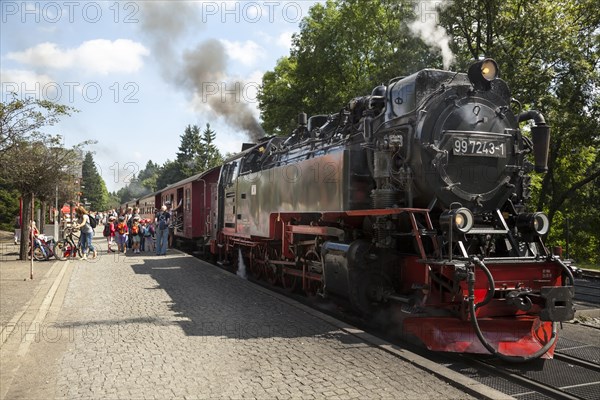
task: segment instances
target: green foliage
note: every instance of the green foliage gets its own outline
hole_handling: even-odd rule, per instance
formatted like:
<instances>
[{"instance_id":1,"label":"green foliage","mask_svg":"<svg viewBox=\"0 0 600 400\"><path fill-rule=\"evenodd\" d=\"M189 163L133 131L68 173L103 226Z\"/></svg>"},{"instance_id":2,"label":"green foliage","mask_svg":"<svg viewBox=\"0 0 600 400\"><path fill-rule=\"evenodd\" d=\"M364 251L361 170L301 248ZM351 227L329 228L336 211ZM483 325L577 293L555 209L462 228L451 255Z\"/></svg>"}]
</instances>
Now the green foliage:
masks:
<instances>
[{"instance_id":1,"label":"green foliage","mask_svg":"<svg viewBox=\"0 0 600 400\"><path fill-rule=\"evenodd\" d=\"M502 77L512 89L512 95L522 103L522 109L539 109L553 128L548 174L533 176L533 195L532 208L546 211L554 224L548 239L549 244L566 244L563 226L566 215L571 222L570 255L580 259L600 262L600 195L598 190L600 169L600 14L595 0L545 0L533 1L511 0L456 0L439 4L446 6L440 13L440 23L453 38L452 45L456 58L453 70L464 71L473 59L482 56L495 58L499 65ZM296 125L296 115L303 111L310 115L336 112L354 96L368 94L374 86L396 76L409 74L423 67L441 67L441 59L407 31L407 26L413 19L413 3L394 0L375 1L343 0L329 1L324 4L316 4L302 22L300 33L294 36L290 55L280 59L274 69L265 74L258 98L265 131L277 134L288 134Z\"/></svg>"},{"instance_id":2,"label":"green foliage","mask_svg":"<svg viewBox=\"0 0 600 400\"><path fill-rule=\"evenodd\" d=\"M520 1L485 1L455 0L442 14L442 24L454 37L459 62L464 68L470 59L482 55L494 58L500 66L503 78L509 83L514 97L521 101L525 109L533 108L542 111L552 128L551 150L548 174L533 176L533 208L546 211L553 224L548 243L566 246L565 219L569 217L571 227L570 244L570 256L598 262L600 257L598 222L600 224L600 206L597 187L600 174L600 72L598 67L600 58L600 14L595 1L586 0L578 1L567 0L526 2Z\"/></svg>"},{"instance_id":3,"label":"green foliage","mask_svg":"<svg viewBox=\"0 0 600 400\"><path fill-rule=\"evenodd\" d=\"M411 73L423 67L441 66L441 58L430 51L425 44L410 33L406 23L415 18L413 3L408 1L386 0L330 0L323 4L315 4L300 25L301 33L294 35L291 54L279 60L273 71L265 73L258 98L265 131L277 134L289 134L295 126L296 117L299 112L305 112L310 115L337 112L353 97L370 93L375 86L387 82L390 78Z\"/></svg>"},{"instance_id":4,"label":"green foliage","mask_svg":"<svg viewBox=\"0 0 600 400\"><path fill-rule=\"evenodd\" d=\"M0 230L13 231L14 227L15 217L19 215L19 200L20 196L19 192L5 182L4 180L0 179Z\"/></svg>"},{"instance_id":5,"label":"green foliage","mask_svg":"<svg viewBox=\"0 0 600 400\"><path fill-rule=\"evenodd\" d=\"M149 160L146 165L144 169L139 172L138 176L138 180L143 187L147 190L147 194L156 191L157 185L157 181L160 171L160 166L156 163Z\"/></svg>"},{"instance_id":6,"label":"green foliage","mask_svg":"<svg viewBox=\"0 0 600 400\"><path fill-rule=\"evenodd\" d=\"M188 177L194 175L195 171L195 160L200 152L201 147L200 128L196 125L188 125L185 129L184 135L180 135L181 141L177 155L176 160L184 177Z\"/></svg>"},{"instance_id":7,"label":"green foliage","mask_svg":"<svg viewBox=\"0 0 600 400\"><path fill-rule=\"evenodd\" d=\"M198 153L194 161L195 165L195 170L197 173L205 171L222 163L223 159L218 149L214 144L214 141L216 137L216 132L210 128L210 124L207 123L200 139L201 143Z\"/></svg>"},{"instance_id":8,"label":"green foliage","mask_svg":"<svg viewBox=\"0 0 600 400\"><path fill-rule=\"evenodd\" d=\"M13 92L11 99L8 103L0 102L0 155L4 154L22 141L35 140L44 140L45 135L39 131L41 128L55 124L64 116L68 116L73 112L77 112L75 108L43 100L37 100L31 97L21 99Z\"/></svg>"},{"instance_id":9,"label":"green foliage","mask_svg":"<svg viewBox=\"0 0 600 400\"><path fill-rule=\"evenodd\" d=\"M108 195L108 191L104 182L97 169L91 152L86 152L82 165L82 182L84 186L81 197L83 203L83 198L89 205L89 209L95 211L101 211L107 209Z\"/></svg>"},{"instance_id":10,"label":"green foliage","mask_svg":"<svg viewBox=\"0 0 600 400\"><path fill-rule=\"evenodd\" d=\"M163 166L162 165L161 171L157 179L157 190L162 189L169 185L177 182L185 178L185 177L181 171L179 164L175 161L167 160Z\"/></svg>"}]
</instances>

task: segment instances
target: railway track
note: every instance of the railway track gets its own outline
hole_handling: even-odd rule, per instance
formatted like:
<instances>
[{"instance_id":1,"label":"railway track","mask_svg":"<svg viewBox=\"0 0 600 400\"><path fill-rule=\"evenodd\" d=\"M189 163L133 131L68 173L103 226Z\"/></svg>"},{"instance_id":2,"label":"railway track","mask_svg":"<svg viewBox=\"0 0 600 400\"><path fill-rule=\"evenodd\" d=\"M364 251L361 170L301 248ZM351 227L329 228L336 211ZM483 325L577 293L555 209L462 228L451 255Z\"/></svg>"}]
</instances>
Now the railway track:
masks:
<instances>
[{"instance_id":1,"label":"railway track","mask_svg":"<svg viewBox=\"0 0 600 400\"><path fill-rule=\"evenodd\" d=\"M594 304L600 304L600 282L592 282L584 281L585 283L576 280L575 285L575 300L582 301Z\"/></svg>"},{"instance_id":2,"label":"railway track","mask_svg":"<svg viewBox=\"0 0 600 400\"><path fill-rule=\"evenodd\" d=\"M600 364L557 351L554 360L538 360L524 365L510 365L494 359L482 359L469 356L460 356L468 371L469 367L477 370L475 374L483 378L471 375L475 380L479 380L518 399L532 399L587 400L598 400L600 391Z\"/></svg>"}]
</instances>

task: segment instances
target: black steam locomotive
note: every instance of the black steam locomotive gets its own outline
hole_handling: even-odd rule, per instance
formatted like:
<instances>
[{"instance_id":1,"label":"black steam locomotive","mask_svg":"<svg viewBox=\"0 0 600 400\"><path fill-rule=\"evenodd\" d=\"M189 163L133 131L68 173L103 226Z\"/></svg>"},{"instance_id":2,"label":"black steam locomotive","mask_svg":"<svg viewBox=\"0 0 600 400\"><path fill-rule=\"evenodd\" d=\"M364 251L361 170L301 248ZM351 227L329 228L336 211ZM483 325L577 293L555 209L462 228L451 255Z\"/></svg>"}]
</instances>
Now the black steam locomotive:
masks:
<instances>
[{"instance_id":1,"label":"black steam locomotive","mask_svg":"<svg viewBox=\"0 0 600 400\"><path fill-rule=\"evenodd\" d=\"M198 225L205 226L199 234L207 237L211 253L236 266L241 255L253 275L292 289L339 299L366 317L385 309L406 335L416 338L434 351L489 352L512 361L552 356L557 336L556 322L572 319L573 277L569 268L548 252L541 239L549 230L549 220L543 213L526 211L531 171L545 172L550 132L542 114L536 111L513 113L511 93L505 82L498 78L498 66L491 58L475 62L466 73L426 69L375 88L371 95L353 99L336 115L300 116L297 129L288 137L272 137L252 145L217 168L185 181L202 183L203 191L196 203L203 210ZM519 129L519 122L533 120L531 139ZM535 157L535 167L527 160L531 152Z\"/></svg>"}]
</instances>

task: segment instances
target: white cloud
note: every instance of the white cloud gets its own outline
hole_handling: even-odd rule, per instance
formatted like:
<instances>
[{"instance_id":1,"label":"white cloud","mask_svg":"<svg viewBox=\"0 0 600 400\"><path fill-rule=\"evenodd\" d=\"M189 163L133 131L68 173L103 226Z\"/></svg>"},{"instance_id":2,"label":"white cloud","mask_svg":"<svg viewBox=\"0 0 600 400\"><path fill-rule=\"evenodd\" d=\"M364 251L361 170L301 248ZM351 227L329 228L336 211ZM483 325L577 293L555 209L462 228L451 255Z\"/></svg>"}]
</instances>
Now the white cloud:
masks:
<instances>
[{"instance_id":1,"label":"white cloud","mask_svg":"<svg viewBox=\"0 0 600 400\"><path fill-rule=\"evenodd\" d=\"M257 61L265 56L265 52L263 48L253 41L247 40L243 42L237 41L232 41L221 39L221 41L229 57L233 60L238 61L247 66L253 66Z\"/></svg>"},{"instance_id":2,"label":"white cloud","mask_svg":"<svg viewBox=\"0 0 600 400\"><path fill-rule=\"evenodd\" d=\"M9 92L14 92L21 96L27 94L35 98L41 98L43 94L52 95L56 85L50 76L43 74L36 74L34 71L10 69L8 70L0 70L0 79L2 96L7 96Z\"/></svg>"},{"instance_id":3,"label":"white cloud","mask_svg":"<svg viewBox=\"0 0 600 400\"><path fill-rule=\"evenodd\" d=\"M291 31L287 31L282 33L278 36L276 43L281 46L287 49L290 49L292 44L292 35L295 33Z\"/></svg>"},{"instance_id":4,"label":"white cloud","mask_svg":"<svg viewBox=\"0 0 600 400\"><path fill-rule=\"evenodd\" d=\"M142 57L148 55L149 51L142 44L126 39L118 39L114 41L102 39L97 39L84 42L77 48L61 49L57 44L48 42L42 43L21 52L13 52L8 54L6 58L37 67L58 69L81 68L87 73L96 73L104 75L119 72L130 73L138 71L143 65Z\"/></svg>"}]
</instances>

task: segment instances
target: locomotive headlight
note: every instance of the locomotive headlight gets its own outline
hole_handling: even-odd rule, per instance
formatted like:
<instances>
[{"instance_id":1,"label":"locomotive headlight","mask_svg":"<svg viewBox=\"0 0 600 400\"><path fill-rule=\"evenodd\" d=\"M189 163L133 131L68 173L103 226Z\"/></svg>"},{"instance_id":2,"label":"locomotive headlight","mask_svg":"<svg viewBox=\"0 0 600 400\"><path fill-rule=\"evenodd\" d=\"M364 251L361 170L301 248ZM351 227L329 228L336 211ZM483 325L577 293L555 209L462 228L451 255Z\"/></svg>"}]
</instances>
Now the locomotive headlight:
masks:
<instances>
[{"instance_id":1,"label":"locomotive headlight","mask_svg":"<svg viewBox=\"0 0 600 400\"><path fill-rule=\"evenodd\" d=\"M540 212L528 214L521 214L517 216L517 227L521 232L526 233L534 233L538 235L545 235L549 230L549 219L544 213Z\"/></svg>"},{"instance_id":2,"label":"locomotive headlight","mask_svg":"<svg viewBox=\"0 0 600 400\"><path fill-rule=\"evenodd\" d=\"M490 82L497 78L499 73L499 69L497 64L492 58L488 58L476 61L469 67L468 74L468 78L476 90L490 90L491 86Z\"/></svg>"},{"instance_id":3,"label":"locomotive headlight","mask_svg":"<svg viewBox=\"0 0 600 400\"><path fill-rule=\"evenodd\" d=\"M490 81L496 79L498 75L498 68L497 64L494 60L490 59L486 59L482 61L481 68L481 74L482 76L485 80Z\"/></svg>"},{"instance_id":4,"label":"locomotive headlight","mask_svg":"<svg viewBox=\"0 0 600 400\"><path fill-rule=\"evenodd\" d=\"M462 207L450 210L444 212L440 217L440 225L447 227L448 230L453 230L459 233L466 233L471 230L474 224L474 217L472 213L469 209Z\"/></svg>"}]
</instances>

